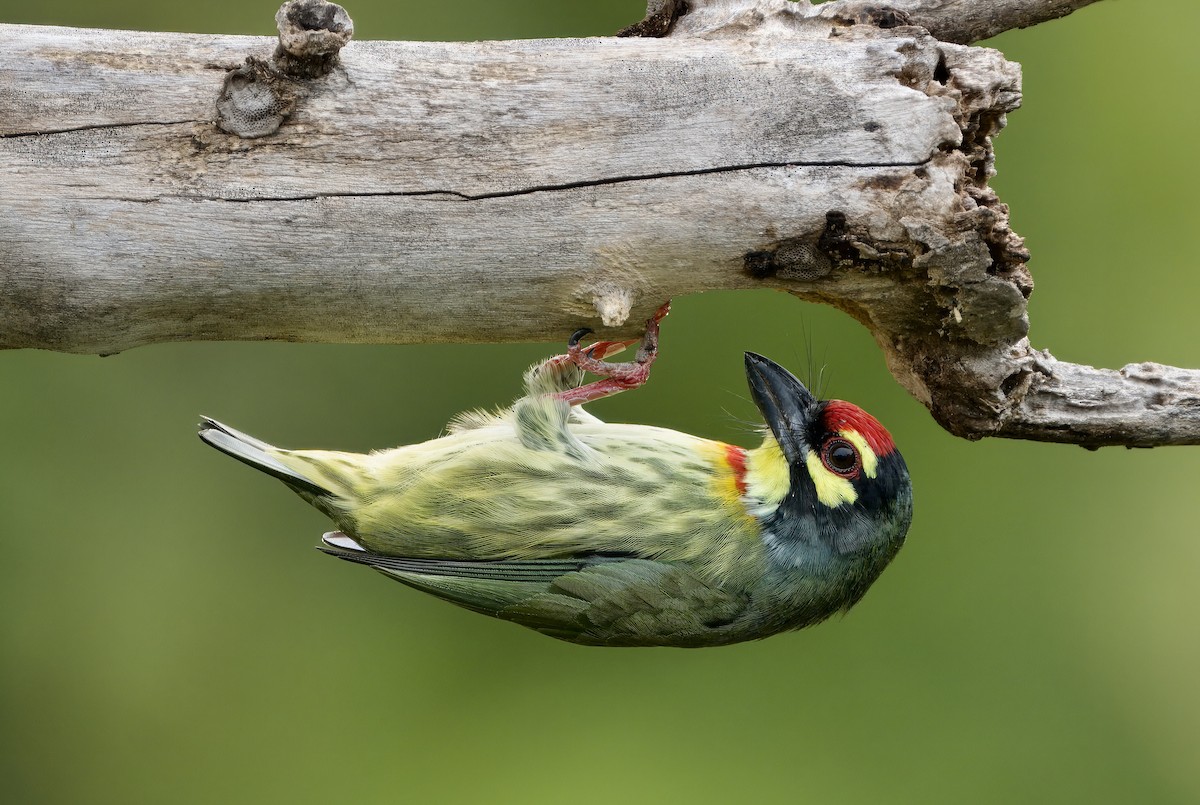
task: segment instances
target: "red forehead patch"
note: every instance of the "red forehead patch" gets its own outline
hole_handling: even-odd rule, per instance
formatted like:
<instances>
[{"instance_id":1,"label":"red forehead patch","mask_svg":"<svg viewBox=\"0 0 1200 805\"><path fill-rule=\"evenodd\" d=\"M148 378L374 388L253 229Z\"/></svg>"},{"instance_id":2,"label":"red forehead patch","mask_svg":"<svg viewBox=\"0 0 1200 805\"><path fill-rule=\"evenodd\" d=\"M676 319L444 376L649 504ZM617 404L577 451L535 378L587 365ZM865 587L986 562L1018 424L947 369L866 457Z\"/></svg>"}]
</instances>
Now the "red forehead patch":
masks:
<instances>
[{"instance_id":1,"label":"red forehead patch","mask_svg":"<svg viewBox=\"0 0 1200 805\"><path fill-rule=\"evenodd\" d=\"M839 400L832 400L826 403L823 414L823 424L830 431L854 430L862 436L875 454L880 457L895 451L894 442L888 431L872 416L854 404Z\"/></svg>"}]
</instances>

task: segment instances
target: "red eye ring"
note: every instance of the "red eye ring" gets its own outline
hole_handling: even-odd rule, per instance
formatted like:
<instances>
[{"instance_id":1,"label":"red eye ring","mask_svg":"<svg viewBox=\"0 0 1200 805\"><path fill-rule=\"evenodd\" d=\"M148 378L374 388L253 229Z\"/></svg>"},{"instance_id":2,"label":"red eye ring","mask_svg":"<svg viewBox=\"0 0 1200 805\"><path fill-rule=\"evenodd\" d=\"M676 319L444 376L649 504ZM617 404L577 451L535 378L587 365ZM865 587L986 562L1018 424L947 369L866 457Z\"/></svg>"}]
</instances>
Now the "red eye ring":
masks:
<instances>
[{"instance_id":1,"label":"red eye ring","mask_svg":"<svg viewBox=\"0 0 1200 805\"><path fill-rule=\"evenodd\" d=\"M862 467L861 457L857 448L848 440L838 437L833 437L826 440L822 446L820 453L821 460L826 469L842 477L851 478L857 477Z\"/></svg>"}]
</instances>

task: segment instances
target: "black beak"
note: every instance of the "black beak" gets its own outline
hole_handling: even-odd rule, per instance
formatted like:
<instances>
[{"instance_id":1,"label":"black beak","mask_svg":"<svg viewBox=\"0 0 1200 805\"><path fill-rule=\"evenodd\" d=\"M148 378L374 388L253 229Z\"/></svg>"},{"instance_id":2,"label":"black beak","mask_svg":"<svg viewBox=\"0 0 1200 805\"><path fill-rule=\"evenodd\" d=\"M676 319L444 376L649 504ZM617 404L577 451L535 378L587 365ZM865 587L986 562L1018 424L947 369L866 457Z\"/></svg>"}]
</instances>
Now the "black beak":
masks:
<instances>
[{"instance_id":1,"label":"black beak","mask_svg":"<svg viewBox=\"0 0 1200 805\"><path fill-rule=\"evenodd\" d=\"M778 364L758 354L747 352L745 358L748 383L755 403L765 419L789 464L795 464L803 461L806 447L805 435L811 414L817 402L813 396L797 378Z\"/></svg>"}]
</instances>

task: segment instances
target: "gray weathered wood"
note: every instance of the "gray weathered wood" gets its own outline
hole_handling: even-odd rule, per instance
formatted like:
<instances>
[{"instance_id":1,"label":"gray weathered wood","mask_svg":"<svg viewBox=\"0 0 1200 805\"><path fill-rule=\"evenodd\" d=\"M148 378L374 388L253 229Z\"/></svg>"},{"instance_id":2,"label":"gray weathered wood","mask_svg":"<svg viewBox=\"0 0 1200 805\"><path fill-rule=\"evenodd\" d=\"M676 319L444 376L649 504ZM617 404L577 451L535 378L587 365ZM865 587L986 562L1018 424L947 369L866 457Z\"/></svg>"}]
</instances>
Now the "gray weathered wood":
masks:
<instances>
[{"instance_id":1,"label":"gray weathered wood","mask_svg":"<svg viewBox=\"0 0 1200 805\"><path fill-rule=\"evenodd\" d=\"M992 37L1009 30L1028 27L1065 16L1097 0L887 0L883 2L868 0L836 0L821 6L821 13L828 17L862 14L879 14L881 9L888 9L909 23L922 26L941 41L967 44Z\"/></svg>"},{"instance_id":2,"label":"gray weathered wood","mask_svg":"<svg viewBox=\"0 0 1200 805\"><path fill-rule=\"evenodd\" d=\"M753 0L648 0L646 19L621 31L622 36L661 36L668 32L696 35L706 31L720 31L732 36L757 28L767 21L824 20L835 25L868 24L886 28L908 25L921 26L940 41L967 45L1010 30L1028 27L1065 16L1097 0L832 0L814 8L805 0Z\"/></svg>"},{"instance_id":3,"label":"gray weathered wood","mask_svg":"<svg viewBox=\"0 0 1200 805\"><path fill-rule=\"evenodd\" d=\"M189 339L271 339L382 342L554 339L580 326L627 336L666 298L710 289L774 287L845 309L873 331L896 377L952 432L1101 444L1200 443L1200 380L1197 373L1144 364L1115 373L1060 363L1027 342L1028 256L993 191L991 139L1020 100L1019 69L994 51L939 42L918 26L875 27L896 22L779 0L709 0L678 20L669 37L474 43L351 42L328 74L313 78L271 60L274 41L257 38L0 26L0 346L106 353L154 342ZM219 127L216 100L234 80L278 119L266 126L224 103Z\"/></svg>"},{"instance_id":4,"label":"gray weathered wood","mask_svg":"<svg viewBox=\"0 0 1200 805\"><path fill-rule=\"evenodd\" d=\"M226 72L249 55L270 56L269 40L6 26L0 33L11 45L0 63L0 106L18 104L15 114L0 115L0 166L7 191L0 200L3 345L108 352L162 340L274 338L363 341L554 339L593 318L605 289L626 289L634 302L626 333L671 294L762 284L741 271L744 254L786 237L818 238L830 209L868 219L888 189L921 165L943 176L920 193L936 218L959 200L950 184L959 168L928 166L932 156L962 140L954 100L912 88L894 77L905 70L928 77L939 58L937 44L919 32L878 37L873 29L830 38L824 28L780 41L603 39L468 43L352 42L334 74L307 85L289 122L275 136L246 140L215 128L213 104ZM899 220L879 220L894 240L904 237Z\"/></svg>"}]
</instances>

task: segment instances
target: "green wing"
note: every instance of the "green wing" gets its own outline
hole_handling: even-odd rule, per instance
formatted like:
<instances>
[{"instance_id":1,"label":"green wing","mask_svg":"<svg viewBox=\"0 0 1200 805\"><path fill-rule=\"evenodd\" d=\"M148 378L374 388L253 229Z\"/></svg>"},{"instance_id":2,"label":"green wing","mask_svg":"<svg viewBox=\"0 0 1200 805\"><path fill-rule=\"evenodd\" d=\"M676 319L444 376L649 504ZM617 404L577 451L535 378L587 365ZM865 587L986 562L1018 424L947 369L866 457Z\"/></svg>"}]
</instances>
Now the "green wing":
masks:
<instances>
[{"instance_id":1,"label":"green wing","mask_svg":"<svg viewBox=\"0 0 1200 805\"><path fill-rule=\"evenodd\" d=\"M546 591L554 581L564 575L577 571L590 564L614 560L603 557L565 560L525 560L499 561L431 559L398 557L374 553L360 548L346 548L330 542L330 535L326 535L326 541L317 548L323 552L341 559L369 566L390 577L407 585L476 611L495 616L504 608Z\"/></svg>"},{"instance_id":2,"label":"green wing","mask_svg":"<svg viewBox=\"0 0 1200 805\"><path fill-rule=\"evenodd\" d=\"M696 577L685 565L642 559L605 556L583 557L564 560L465 561L395 557L339 547L327 543L318 548L331 555L371 567L400 582L469 609L529 627L552 637L583 644L622 646L702 646L722 644L746 638L748 599Z\"/></svg>"},{"instance_id":3,"label":"green wing","mask_svg":"<svg viewBox=\"0 0 1200 805\"><path fill-rule=\"evenodd\" d=\"M711 584L692 573L684 564L641 559L628 559L616 562L593 565L557 578L546 591L500 611L496 616L522 624L553 637L589 645L698 647L736 642L754 636L748 596Z\"/></svg>"}]
</instances>

